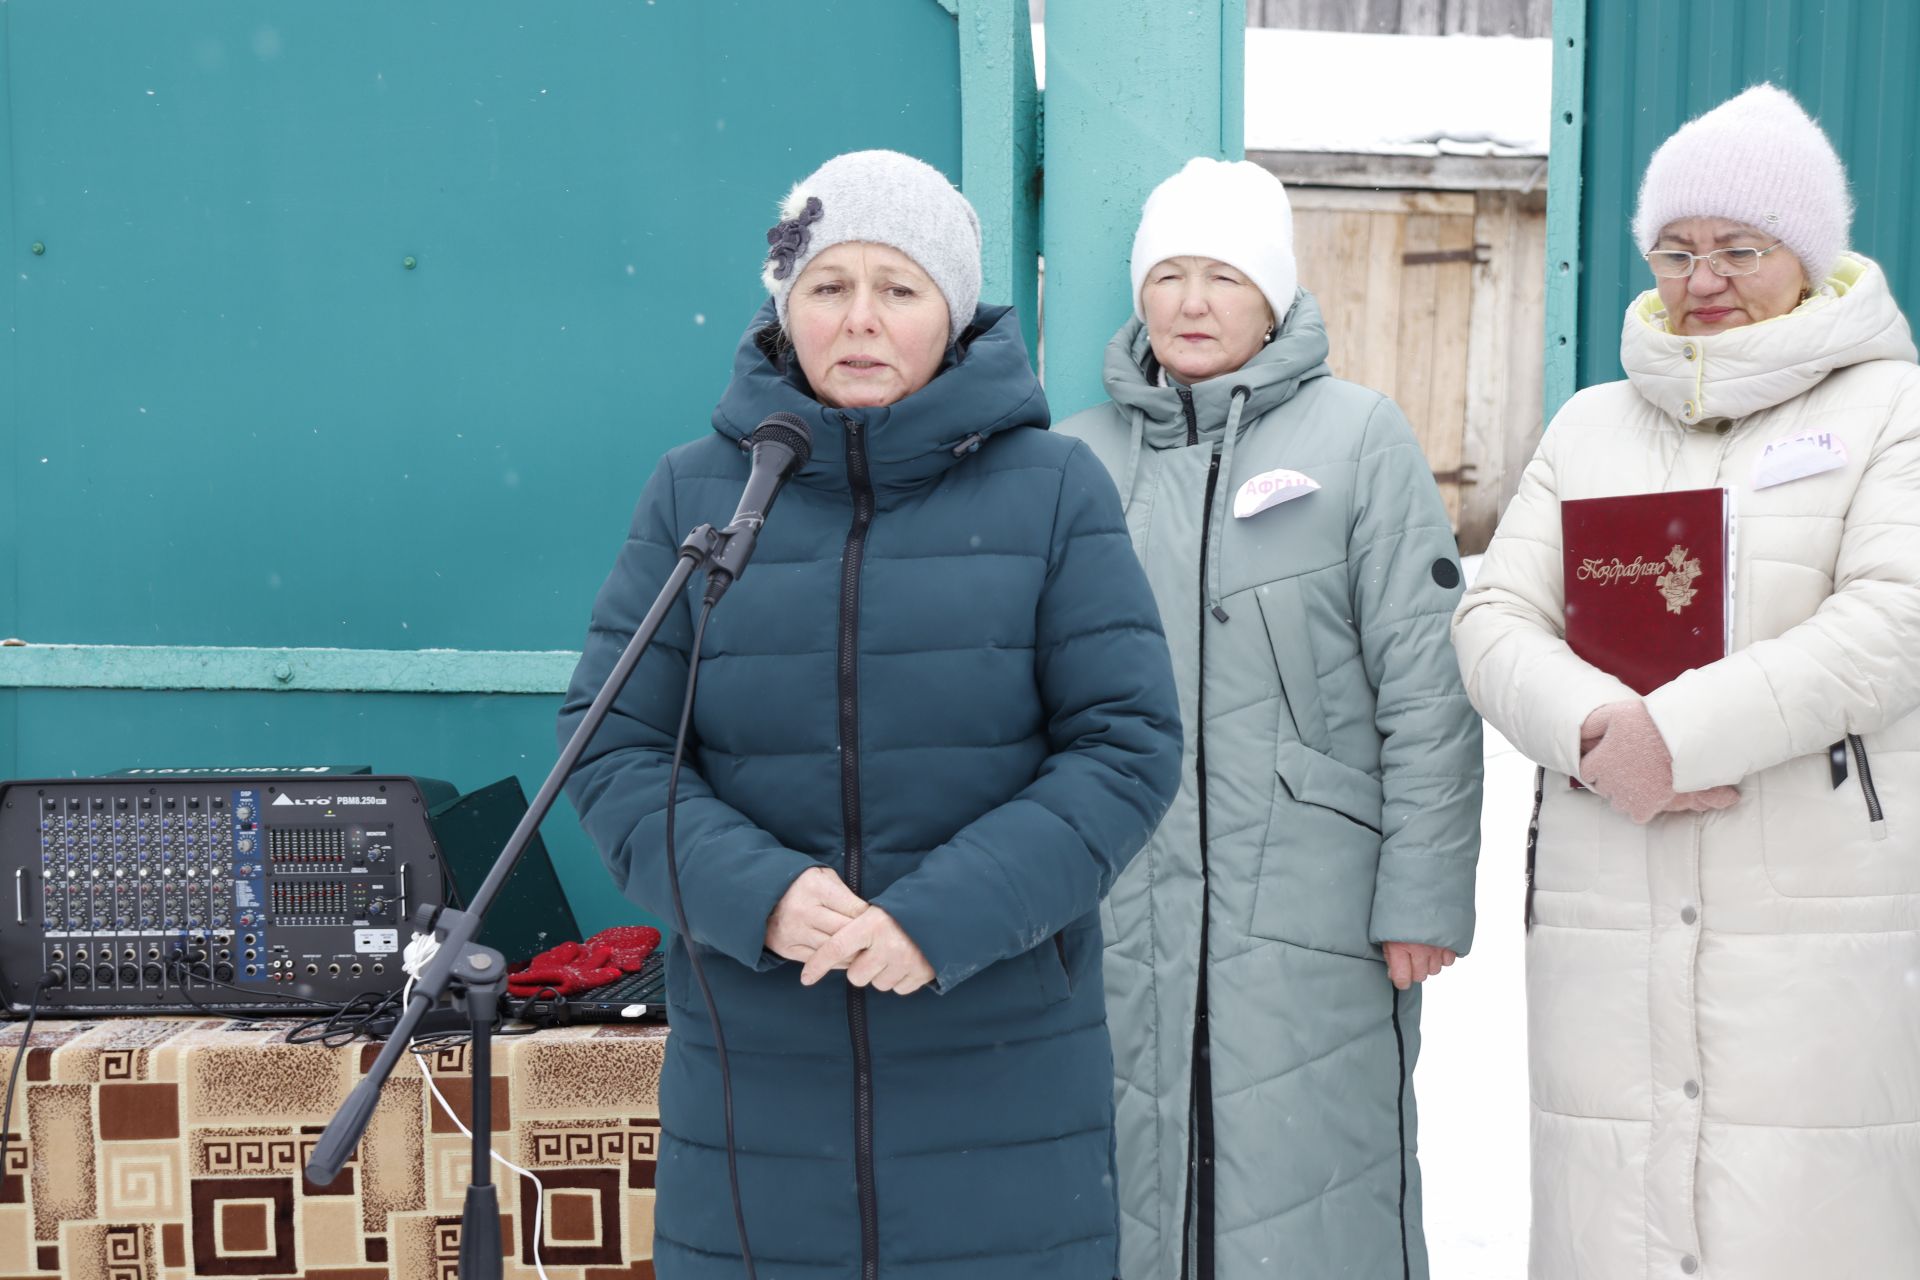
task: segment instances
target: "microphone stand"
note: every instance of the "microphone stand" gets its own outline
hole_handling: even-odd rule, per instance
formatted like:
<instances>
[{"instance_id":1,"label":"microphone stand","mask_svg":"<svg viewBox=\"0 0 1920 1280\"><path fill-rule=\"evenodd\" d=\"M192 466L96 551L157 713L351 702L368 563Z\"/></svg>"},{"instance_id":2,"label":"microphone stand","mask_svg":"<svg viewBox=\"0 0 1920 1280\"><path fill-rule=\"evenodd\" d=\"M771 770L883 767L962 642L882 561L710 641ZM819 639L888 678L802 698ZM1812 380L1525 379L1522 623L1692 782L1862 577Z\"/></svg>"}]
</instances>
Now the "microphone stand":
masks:
<instances>
[{"instance_id":1,"label":"microphone stand","mask_svg":"<svg viewBox=\"0 0 1920 1280\"><path fill-rule=\"evenodd\" d=\"M473 1149L471 1179L463 1204L459 1280L500 1280L503 1259L497 1192L491 1178L491 1032L505 980L505 961L499 951L475 943L482 918L562 790L564 784L693 573L704 568L708 573L707 599L717 600L745 568L764 516L757 512L739 518L722 531L702 523L681 543L677 563L488 874L463 911L423 906L415 913L416 928L433 931L439 949L415 979L412 994L373 1065L338 1110L316 1144L306 1167L306 1178L323 1186L336 1178L369 1124L381 1090L427 1012L448 992L466 1009L473 1036L470 1057Z\"/></svg>"}]
</instances>

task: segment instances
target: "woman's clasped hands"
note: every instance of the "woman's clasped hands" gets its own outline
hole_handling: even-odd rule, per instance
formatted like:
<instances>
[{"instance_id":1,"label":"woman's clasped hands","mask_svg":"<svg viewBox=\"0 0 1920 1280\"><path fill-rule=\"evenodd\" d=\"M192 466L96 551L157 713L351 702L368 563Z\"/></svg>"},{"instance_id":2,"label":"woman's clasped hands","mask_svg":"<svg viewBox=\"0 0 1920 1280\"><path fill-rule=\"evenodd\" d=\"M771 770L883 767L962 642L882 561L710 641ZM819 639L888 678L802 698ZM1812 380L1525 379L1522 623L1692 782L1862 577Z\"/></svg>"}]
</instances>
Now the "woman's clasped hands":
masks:
<instances>
[{"instance_id":1,"label":"woman's clasped hands","mask_svg":"<svg viewBox=\"0 0 1920 1280\"><path fill-rule=\"evenodd\" d=\"M910 994L932 981L935 973L916 944L887 912L859 898L831 868L821 866L806 871L795 880L768 918L765 947L776 955L802 964L801 984L811 987L833 970L845 970L849 984L902 995Z\"/></svg>"}]
</instances>

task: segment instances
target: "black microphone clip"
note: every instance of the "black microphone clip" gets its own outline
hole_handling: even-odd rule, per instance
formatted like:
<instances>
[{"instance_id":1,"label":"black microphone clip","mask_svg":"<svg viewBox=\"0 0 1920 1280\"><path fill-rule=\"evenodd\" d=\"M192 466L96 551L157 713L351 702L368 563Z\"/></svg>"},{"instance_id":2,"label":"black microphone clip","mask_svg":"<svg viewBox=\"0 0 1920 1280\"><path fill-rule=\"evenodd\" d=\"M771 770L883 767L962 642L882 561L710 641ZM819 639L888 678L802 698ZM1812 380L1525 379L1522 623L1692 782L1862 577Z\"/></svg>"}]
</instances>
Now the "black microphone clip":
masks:
<instances>
[{"instance_id":1,"label":"black microphone clip","mask_svg":"<svg viewBox=\"0 0 1920 1280\"><path fill-rule=\"evenodd\" d=\"M774 500L791 477L804 467L811 455L811 430L801 416L785 411L769 415L742 444L752 458L749 477L731 522L711 538L713 545L707 556L707 578L703 601L711 607L745 571Z\"/></svg>"}]
</instances>

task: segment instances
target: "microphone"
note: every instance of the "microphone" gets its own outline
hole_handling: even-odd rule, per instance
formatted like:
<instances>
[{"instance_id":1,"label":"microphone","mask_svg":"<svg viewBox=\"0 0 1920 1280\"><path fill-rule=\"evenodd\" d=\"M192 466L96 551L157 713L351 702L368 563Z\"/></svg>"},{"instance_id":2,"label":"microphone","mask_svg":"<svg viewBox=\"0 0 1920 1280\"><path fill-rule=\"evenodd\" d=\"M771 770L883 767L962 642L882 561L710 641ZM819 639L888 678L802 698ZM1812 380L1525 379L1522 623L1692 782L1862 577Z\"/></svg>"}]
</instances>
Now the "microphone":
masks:
<instances>
[{"instance_id":1,"label":"microphone","mask_svg":"<svg viewBox=\"0 0 1920 1280\"><path fill-rule=\"evenodd\" d=\"M810 460L812 444L810 428L802 418L788 411L770 414L744 442L750 450L751 470L734 515L723 533L727 544L709 567L705 600L713 603L743 574L771 506L788 480Z\"/></svg>"}]
</instances>

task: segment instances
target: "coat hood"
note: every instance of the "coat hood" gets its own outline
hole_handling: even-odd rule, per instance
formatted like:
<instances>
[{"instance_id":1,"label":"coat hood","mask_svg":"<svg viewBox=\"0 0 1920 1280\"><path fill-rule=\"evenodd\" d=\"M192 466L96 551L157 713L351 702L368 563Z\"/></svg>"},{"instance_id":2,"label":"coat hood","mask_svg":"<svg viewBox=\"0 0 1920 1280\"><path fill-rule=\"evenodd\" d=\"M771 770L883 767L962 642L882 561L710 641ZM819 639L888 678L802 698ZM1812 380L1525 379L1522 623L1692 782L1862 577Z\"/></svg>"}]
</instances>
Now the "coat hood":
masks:
<instances>
[{"instance_id":1,"label":"coat hood","mask_svg":"<svg viewBox=\"0 0 1920 1280\"><path fill-rule=\"evenodd\" d=\"M715 432L736 443L743 442L769 414L780 411L797 414L812 428L813 454L795 481L812 487L847 490L846 420L850 418L869 429L867 449L870 480L876 493L900 492L932 481L994 434L1016 427L1048 428L1050 417L1044 393L1029 363L1017 314L1010 306L981 306L972 323L949 350L941 371L924 387L890 406L843 409L825 406L815 398L789 347L783 347L771 300L760 308L737 347L731 380L711 417Z\"/></svg>"},{"instance_id":2,"label":"coat hood","mask_svg":"<svg viewBox=\"0 0 1920 1280\"><path fill-rule=\"evenodd\" d=\"M1312 294L1301 289L1274 339L1239 369L1190 386L1200 437L1218 439L1224 430L1235 389L1244 388L1247 394L1241 420L1250 421L1291 399L1305 381L1331 373L1325 361L1329 350L1322 314ZM1153 361L1146 325L1138 318L1130 320L1107 345L1102 376L1109 397L1133 418L1146 443L1155 449L1185 446L1187 423L1179 394L1172 386L1159 385L1157 361Z\"/></svg>"},{"instance_id":3,"label":"coat hood","mask_svg":"<svg viewBox=\"0 0 1920 1280\"><path fill-rule=\"evenodd\" d=\"M1305 381L1330 374L1325 326L1316 301L1302 289L1271 340L1238 369L1188 386L1162 385L1144 321L1136 318L1128 322L1108 345L1102 378L1110 397L1128 415L1130 435L1126 466L1118 478L1123 504L1131 506L1134 478L1143 446L1158 450L1187 447L1189 427L1184 399L1192 399L1197 443L1220 447L1219 473L1231 477L1233 451L1246 426L1293 397ZM1229 503L1214 506L1204 591L1211 611L1224 621L1220 533Z\"/></svg>"},{"instance_id":4,"label":"coat hood","mask_svg":"<svg viewBox=\"0 0 1920 1280\"><path fill-rule=\"evenodd\" d=\"M1788 314L1720 334L1694 338L1671 333L1657 289L1642 293L1627 310L1621 341L1621 364L1636 391L1668 416L1689 425L1720 418L1740 418L1783 403L1805 393L1836 369L1872 360L1916 361L1917 353L1907 321L1897 305L1881 267L1863 256L1847 253L1819 292Z\"/></svg>"}]
</instances>

